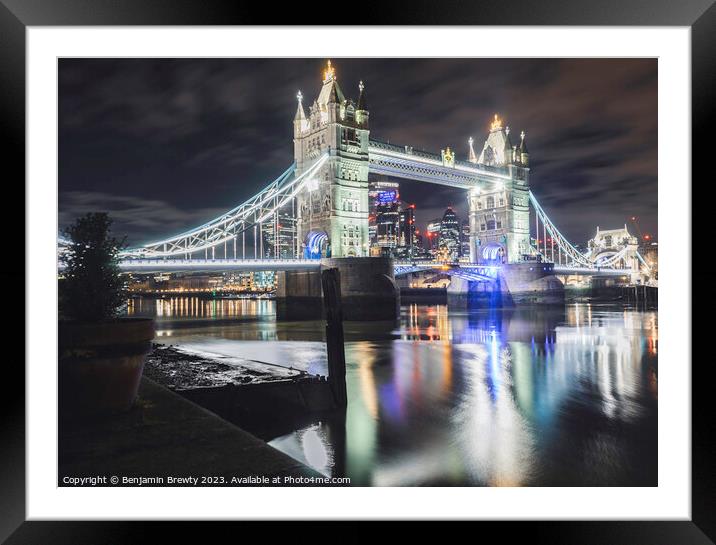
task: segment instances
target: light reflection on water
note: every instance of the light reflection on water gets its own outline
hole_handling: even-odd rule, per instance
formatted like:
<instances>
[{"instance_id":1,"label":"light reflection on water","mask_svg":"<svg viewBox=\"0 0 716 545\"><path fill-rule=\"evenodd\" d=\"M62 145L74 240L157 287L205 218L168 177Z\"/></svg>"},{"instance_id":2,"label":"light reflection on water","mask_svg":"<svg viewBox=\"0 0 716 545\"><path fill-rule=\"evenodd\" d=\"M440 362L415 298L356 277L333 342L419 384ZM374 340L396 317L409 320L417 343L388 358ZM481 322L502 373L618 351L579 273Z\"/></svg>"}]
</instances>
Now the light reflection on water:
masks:
<instances>
[{"instance_id":1,"label":"light reflection on water","mask_svg":"<svg viewBox=\"0 0 716 545\"><path fill-rule=\"evenodd\" d=\"M207 299L189 296L173 296L165 298L148 298L136 297L129 299L127 313L131 315L145 315L175 320L204 318L209 319L236 318L247 316L269 318L275 316L275 305L273 301L268 299Z\"/></svg>"},{"instance_id":2,"label":"light reflection on water","mask_svg":"<svg viewBox=\"0 0 716 545\"><path fill-rule=\"evenodd\" d=\"M349 404L344 422L330 419L271 440L272 445L324 473L350 476L353 485L488 485L492 486L657 485L657 454L658 328L657 313L579 304L560 309L519 309L512 311L456 311L443 305L405 305L394 339L376 335L375 325L346 323L346 351ZM321 322L276 323L272 301L215 301L222 310L212 314L196 314L200 327L181 327L177 317L192 316L181 309L206 308L208 301L175 304L169 314L158 314L158 330L172 332L167 342L209 352L260 359L326 374L326 363ZM241 325L214 322L220 316L236 316Z\"/></svg>"}]
</instances>

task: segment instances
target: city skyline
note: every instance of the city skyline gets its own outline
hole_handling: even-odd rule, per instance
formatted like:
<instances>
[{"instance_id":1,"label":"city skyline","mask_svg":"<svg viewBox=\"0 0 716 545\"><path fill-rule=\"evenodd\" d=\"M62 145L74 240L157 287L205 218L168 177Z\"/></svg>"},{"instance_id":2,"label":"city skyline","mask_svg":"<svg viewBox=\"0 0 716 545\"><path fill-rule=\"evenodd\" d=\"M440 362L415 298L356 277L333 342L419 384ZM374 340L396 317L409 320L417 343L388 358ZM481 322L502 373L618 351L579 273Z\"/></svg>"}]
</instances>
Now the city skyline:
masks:
<instances>
[{"instance_id":1,"label":"city skyline","mask_svg":"<svg viewBox=\"0 0 716 545\"><path fill-rule=\"evenodd\" d=\"M115 218L115 230L136 244L178 232L232 208L285 168L291 158L290 136L297 89L312 97L320 85L320 72L325 59L183 59L161 60L125 59L61 59L59 88L60 158L60 227L86 211L104 209ZM494 111L499 113L515 131L526 130L531 152L531 182L546 210L556 212L561 230L579 243L592 237L597 226L616 229L637 215L643 230L656 238L656 61L645 59L529 60L465 59L335 59L338 80L352 94L360 79L365 81L371 116L371 136L436 151L449 145L461 160L467 157L467 137L474 137L478 154ZM414 182L401 184L402 199L417 204L416 222L421 231L450 205L461 219L467 217L465 192Z\"/></svg>"}]
</instances>

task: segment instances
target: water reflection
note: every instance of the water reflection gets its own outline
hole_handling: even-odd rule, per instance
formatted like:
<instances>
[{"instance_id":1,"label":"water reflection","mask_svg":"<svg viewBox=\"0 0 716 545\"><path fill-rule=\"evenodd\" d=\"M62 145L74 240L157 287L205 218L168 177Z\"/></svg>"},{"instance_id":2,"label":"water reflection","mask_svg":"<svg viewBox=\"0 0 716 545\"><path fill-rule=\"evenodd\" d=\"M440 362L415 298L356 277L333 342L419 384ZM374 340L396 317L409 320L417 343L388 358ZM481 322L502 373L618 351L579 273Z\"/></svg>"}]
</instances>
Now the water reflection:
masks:
<instances>
[{"instance_id":1,"label":"water reflection","mask_svg":"<svg viewBox=\"0 0 716 545\"><path fill-rule=\"evenodd\" d=\"M194 320L203 318L208 319L237 318L254 317L269 318L275 315L275 306L273 301L265 299L206 299L194 296L178 296L163 298L151 298L135 297L128 300L127 314L131 316L150 316L165 319L177 319L188 318Z\"/></svg>"},{"instance_id":2,"label":"water reflection","mask_svg":"<svg viewBox=\"0 0 716 545\"><path fill-rule=\"evenodd\" d=\"M445 307L406 307L398 340L387 342L356 342L347 346L349 405L346 417L346 470L323 470L327 474L348 475L356 485L487 485L491 486L556 485L656 485L656 427L657 377L656 354L648 347L657 340L657 314L603 309L583 305L557 310L521 310L509 312L448 312ZM294 440L291 433L271 443L282 449Z\"/></svg>"},{"instance_id":3,"label":"water reflection","mask_svg":"<svg viewBox=\"0 0 716 545\"><path fill-rule=\"evenodd\" d=\"M487 485L492 486L657 485L657 470L658 321L656 312L644 312L579 304L557 309L519 309L511 311L454 311L443 305L409 305L402 308L401 325L392 338L376 334L374 326L350 324L352 341L346 344L349 407L344 417L325 420L270 441L272 445L328 475L348 475L354 485ZM171 342L231 355L288 361L294 366L325 374L325 352L321 322L275 323L271 301L233 301L236 321L190 328L175 324L177 317L194 315L204 324L209 301L170 304L168 314L159 315L159 324L172 323Z\"/></svg>"}]
</instances>

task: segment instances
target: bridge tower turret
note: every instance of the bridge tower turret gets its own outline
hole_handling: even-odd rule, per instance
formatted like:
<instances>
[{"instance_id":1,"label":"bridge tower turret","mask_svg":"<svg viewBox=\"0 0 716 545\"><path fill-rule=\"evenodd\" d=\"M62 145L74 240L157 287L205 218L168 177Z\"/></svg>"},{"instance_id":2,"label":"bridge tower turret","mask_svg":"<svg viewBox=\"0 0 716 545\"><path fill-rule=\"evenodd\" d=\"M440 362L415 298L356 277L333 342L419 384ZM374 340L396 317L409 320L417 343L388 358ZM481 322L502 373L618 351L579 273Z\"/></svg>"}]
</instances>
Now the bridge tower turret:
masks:
<instances>
[{"instance_id":1,"label":"bridge tower turret","mask_svg":"<svg viewBox=\"0 0 716 545\"><path fill-rule=\"evenodd\" d=\"M518 155L516 156L517 162L521 164L524 167L528 167L529 163L529 153L526 145L525 136L525 131L521 131L521 139L519 148L517 150Z\"/></svg>"},{"instance_id":2,"label":"bridge tower turret","mask_svg":"<svg viewBox=\"0 0 716 545\"><path fill-rule=\"evenodd\" d=\"M477 156L474 150L473 146L474 140L471 135L468 140L469 149L468 156L468 161L471 163L476 164L477 162Z\"/></svg>"},{"instance_id":3,"label":"bridge tower turret","mask_svg":"<svg viewBox=\"0 0 716 545\"><path fill-rule=\"evenodd\" d=\"M468 197L469 205L470 237L470 257L472 262L481 263L515 263L521 261L524 255L531 253L529 213L529 176L528 157L523 131L520 146L513 146L510 139L510 130L496 114L491 124L489 133L479 157L475 163L485 166L499 176L499 181L490 180L471 190Z\"/></svg>"},{"instance_id":4,"label":"bridge tower turret","mask_svg":"<svg viewBox=\"0 0 716 545\"><path fill-rule=\"evenodd\" d=\"M297 110L294 119L294 138L299 137L304 132L308 129L309 123L306 117L302 102L303 96L300 90L299 90L296 97L298 102Z\"/></svg>"},{"instance_id":5,"label":"bridge tower turret","mask_svg":"<svg viewBox=\"0 0 716 545\"><path fill-rule=\"evenodd\" d=\"M297 235L300 255L308 257L337 257L368 256L368 171L369 115L364 83L359 83L359 97L357 103L345 97L339 84L332 64L328 60L319 94L310 107L308 117L303 111L301 95L294 123L294 155L296 163L296 175L300 175L325 153L329 152L329 158L319 172L297 196Z\"/></svg>"}]
</instances>

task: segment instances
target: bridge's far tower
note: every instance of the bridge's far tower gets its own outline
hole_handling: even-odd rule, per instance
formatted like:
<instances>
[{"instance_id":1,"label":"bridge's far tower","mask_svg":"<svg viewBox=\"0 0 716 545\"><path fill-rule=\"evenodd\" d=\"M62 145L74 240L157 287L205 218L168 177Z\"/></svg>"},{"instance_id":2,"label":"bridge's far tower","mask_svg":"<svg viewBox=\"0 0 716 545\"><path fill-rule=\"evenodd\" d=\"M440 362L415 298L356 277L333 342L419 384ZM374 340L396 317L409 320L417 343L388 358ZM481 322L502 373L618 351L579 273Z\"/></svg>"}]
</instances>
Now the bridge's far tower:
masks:
<instances>
[{"instance_id":1,"label":"bridge's far tower","mask_svg":"<svg viewBox=\"0 0 716 545\"><path fill-rule=\"evenodd\" d=\"M475 154L470 138L469 161L484 166L494 173L480 188L472 189L468 197L469 203L470 237L470 257L472 262L480 263L493 262L515 263L521 261L524 255L532 253L530 241L529 186L529 155L525 140L525 133L522 132L519 146L511 143L509 127L504 127L502 122L496 114L479 157Z\"/></svg>"},{"instance_id":2,"label":"bridge's far tower","mask_svg":"<svg viewBox=\"0 0 716 545\"><path fill-rule=\"evenodd\" d=\"M320 171L297 196L297 235L300 255L308 257L347 257L368 255L368 171L369 115L363 81L359 85L359 97L357 101L346 99L338 83L334 69L328 61L319 95L310 107L307 116L303 106L301 93L298 94L298 106L294 122L294 155L296 163L296 176L305 171L327 150L331 155Z\"/></svg>"}]
</instances>

